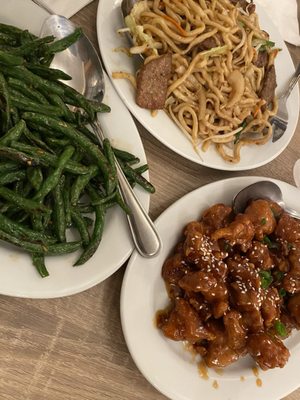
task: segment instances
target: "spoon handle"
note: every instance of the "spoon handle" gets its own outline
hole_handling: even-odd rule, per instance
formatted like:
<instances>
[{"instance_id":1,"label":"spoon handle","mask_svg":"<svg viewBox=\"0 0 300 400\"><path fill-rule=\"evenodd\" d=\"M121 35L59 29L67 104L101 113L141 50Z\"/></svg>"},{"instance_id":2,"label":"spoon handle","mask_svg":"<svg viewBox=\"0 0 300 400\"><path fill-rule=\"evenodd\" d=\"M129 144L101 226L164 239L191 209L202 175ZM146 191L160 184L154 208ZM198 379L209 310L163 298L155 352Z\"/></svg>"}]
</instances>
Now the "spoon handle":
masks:
<instances>
[{"instance_id":1,"label":"spoon handle","mask_svg":"<svg viewBox=\"0 0 300 400\"><path fill-rule=\"evenodd\" d=\"M127 215L128 222L132 235L133 240L137 250L142 257L151 257L157 254L161 247L161 241L157 231L153 223L148 215L143 208L136 196L122 170L116 158L115 159L119 186L123 199L130 209L131 213ZM98 121L92 124L92 127L98 139L101 143L105 138L100 125Z\"/></svg>"},{"instance_id":2,"label":"spoon handle","mask_svg":"<svg viewBox=\"0 0 300 400\"><path fill-rule=\"evenodd\" d=\"M49 8L43 3L38 0L30 0L41 8L43 9L50 14L53 14L52 10L49 9L51 8Z\"/></svg>"},{"instance_id":3,"label":"spoon handle","mask_svg":"<svg viewBox=\"0 0 300 400\"><path fill-rule=\"evenodd\" d=\"M293 209L286 206L284 207L284 211L294 218L299 219L300 221L300 214L296 211Z\"/></svg>"}]
</instances>

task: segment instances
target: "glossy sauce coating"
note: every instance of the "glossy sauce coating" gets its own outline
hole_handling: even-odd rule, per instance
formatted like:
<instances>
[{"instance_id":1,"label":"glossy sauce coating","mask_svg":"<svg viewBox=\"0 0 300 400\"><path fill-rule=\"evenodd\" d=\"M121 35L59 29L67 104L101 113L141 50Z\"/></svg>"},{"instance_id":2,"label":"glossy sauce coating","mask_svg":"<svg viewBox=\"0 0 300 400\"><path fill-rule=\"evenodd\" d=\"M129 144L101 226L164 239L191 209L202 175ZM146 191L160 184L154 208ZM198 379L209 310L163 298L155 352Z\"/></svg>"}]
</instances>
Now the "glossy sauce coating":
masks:
<instances>
[{"instance_id":1,"label":"glossy sauce coating","mask_svg":"<svg viewBox=\"0 0 300 400\"><path fill-rule=\"evenodd\" d=\"M258 365L264 370L277 367L282 368L288 360L290 354L283 341L293 330L300 328L300 222L287 215L278 205L270 201L260 199L252 202L243 214L233 215L231 208L223 204L216 204L205 211L199 221L191 221L184 229L182 239L171 256L166 260L162 268L162 276L165 282L171 304L166 310L160 311L157 317L157 325L168 339L188 342L194 351L200 354L208 367L221 368L228 366L247 354L251 355Z\"/></svg>"}]
</instances>

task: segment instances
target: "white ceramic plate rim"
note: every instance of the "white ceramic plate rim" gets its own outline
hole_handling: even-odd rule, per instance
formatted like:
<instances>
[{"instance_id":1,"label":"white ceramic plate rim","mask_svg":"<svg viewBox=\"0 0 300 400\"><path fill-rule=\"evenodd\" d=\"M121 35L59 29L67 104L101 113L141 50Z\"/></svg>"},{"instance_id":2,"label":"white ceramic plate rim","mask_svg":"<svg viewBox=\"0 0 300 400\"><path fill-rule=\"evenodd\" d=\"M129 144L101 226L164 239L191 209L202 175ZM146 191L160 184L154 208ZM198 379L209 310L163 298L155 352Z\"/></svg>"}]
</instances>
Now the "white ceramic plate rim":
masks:
<instances>
[{"instance_id":1,"label":"white ceramic plate rim","mask_svg":"<svg viewBox=\"0 0 300 400\"><path fill-rule=\"evenodd\" d=\"M206 153L201 152L201 159L194 151L189 141L175 124L164 112L160 112L154 119L149 111L139 108L135 102L135 92L130 83L125 80L112 79L112 82L118 93L128 108L144 127L157 139L169 148L178 154L196 163L216 169L233 171L253 169L266 164L278 156L288 145L294 133L297 123L299 111L299 94L297 89L294 90L288 102L289 116L289 126L284 136L275 143L270 142L263 146L247 146L242 149L240 164L233 164L223 161L212 146ZM122 0L100 0L97 15L97 24L98 40L103 61L110 78L112 73L120 70L135 73L134 61L123 53L113 50L120 47L128 47L128 42L115 32L123 25L119 6ZM282 50L276 60L276 67L278 79L278 86L277 90L278 94L294 71L294 66L288 50L277 29L262 8L257 6L261 21L261 26L270 33L271 37Z\"/></svg>"},{"instance_id":2,"label":"white ceramic plate rim","mask_svg":"<svg viewBox=\"0 0 300 400\"><path fill-rule=\"evenodd\" d=\"M0 294L32 298L49 298L65 296L81 292L101 282L115 272L126 260L131 254L133 247L125 216L121 210L114 208L108 212L104 234L99 249L92 259L83 266L74 268L72 265L79 253L60 257L47 257L46 263L51 276L43 279L39 277L27 255L10 246L4 247L1 242L0 255L1 260L0 267ZM106 92L104 101L111 106L112 110L111 114L103 114L100 118L103 127L115 146L135 153L140 159L142 163L146 163L146 157L139 134L131 116L117 94L106 75ZM38 35L42 22L47 14L29 0L11 0L1 5L0 21L29 29ZM149 210L150 195L137 188L136 193L145 209Z\"/></svg>"},{"instance_id":3,"label":"white ceramic plate rim","mask_svg":"<svg viewBox=\"0 0 300 400\"><path fill-rule=\"evenodd\" d=\"M183 347L181 343L174 342L165 338L154 325L155 312L167 305L168 299L161 275L161 267L164 261L179 239L181 231L186 223L199 217L203 209L217 202L229 202L238 191L244 187L259 180L270 180L281 186L286 204L300 212L299 202L300 190L284 182L262 177L238 177L219 181L201 187L186 195L177 201L161 214L155 223L162 240L163 246L162 252L153 259L143 259L134 251L126 269L121 292L121 321L125 339L129 350L138 368L149 382L158 390L173 400L198 400L202 398L209 400L250 400L258 398L262 400L279 400L297 388L300 384L300 379L297 370L298 361L300 354L300 332L296 333L285 342L291 351L290 359L284 368L261 372L262 388L257 387L251 368L254 364L249 357L241 360L230 367L224 370L224 375L220 376L212 370L209 371L210 380L206 381L200 378L197 368L190 355ZM215 390L212 386L213 379L219 383L219 389ZM240 381L241 374L247 378L244 382Z\"/></svg>"}]
</instances>

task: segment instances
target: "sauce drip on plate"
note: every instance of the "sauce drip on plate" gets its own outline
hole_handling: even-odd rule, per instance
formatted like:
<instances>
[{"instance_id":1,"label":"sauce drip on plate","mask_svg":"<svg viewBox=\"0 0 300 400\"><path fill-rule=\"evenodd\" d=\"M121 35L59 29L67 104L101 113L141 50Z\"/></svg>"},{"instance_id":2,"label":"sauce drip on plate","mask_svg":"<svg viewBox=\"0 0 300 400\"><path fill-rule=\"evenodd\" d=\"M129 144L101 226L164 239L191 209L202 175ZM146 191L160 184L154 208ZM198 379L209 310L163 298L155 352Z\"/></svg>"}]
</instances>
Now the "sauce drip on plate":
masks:
<instances>
[{"instance_id":1,"label":"sauce drip on plate","mask_svg":"<svg viewBox=\"0 0 300 400\"><path fill-rule=\"evenodd\" d=\"M212 385L214 389L218 389L219 387L219 385L217 381L215 380L214 380Z\"/></svg>"},{"instance_id":2,"label":"sauce drip on plate","mask_svg":"<svg viewBox=\"0 0 300 400\"><path fill-rule=\"evenodd\" d=\"M262 385L262 381L259 377L259 371L257 367L253 367L252 370L254 375L257 379L256 378L256 383L257 387L261 387Z\"/></svg>"},{"instance_id":3,"label":"sauce drip on plate","mask_svg":"<svg viewBox=\"0 0 300 400\"><path fill-rule=\"evenodd\" d=\"M198 369L201 377L202 378L205 380L209 380L208 369L206 365L205 361L202 360L198 365Z\"/></svg>"}]
</instances>

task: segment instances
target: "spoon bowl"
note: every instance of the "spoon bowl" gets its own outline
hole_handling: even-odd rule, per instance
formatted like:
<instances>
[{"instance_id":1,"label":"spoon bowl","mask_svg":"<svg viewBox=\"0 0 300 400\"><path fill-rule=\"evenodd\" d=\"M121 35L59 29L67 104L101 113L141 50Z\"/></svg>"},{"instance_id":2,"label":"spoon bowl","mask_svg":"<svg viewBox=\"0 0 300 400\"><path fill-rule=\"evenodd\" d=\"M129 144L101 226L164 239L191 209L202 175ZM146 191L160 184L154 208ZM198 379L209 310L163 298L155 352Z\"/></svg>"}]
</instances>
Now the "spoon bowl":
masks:
<instances>
[{"instance_id":1,"label":"spoon bowl","mask_svg":"<svg viewBox=\"0 0 300 400\"><path fill-rule=\"evenodd\" d=\"M269 181L260 181L246 187L236 194L233 200L232 207L235 214L244 212L250 201L258 199L268 199L275 202L284 209L284 211L296 219L300 219L300 214L296 211L286 206L284 202L281 190L278 185L273 182Z\"/></svg>"},{"instance_id":2,"label":"spoon bowl","mask_svg":"<svg viewBox=\"0 0 300 400\"><path fill-rule=\"evenodd\" d=\"M100 59L94 47L86 35L83 34L78 41L62 52L56 54L50 67L62 70L72 77L72 80L64 82L86 97L96 102L102 102L104 96L105 88L103 71ZM50 15L44 22L41 29L40 36L45 36L52 35L59 39L68 36L78 27L68 19L62 16L56 15Z\"/></svg>"}]
</instances>

